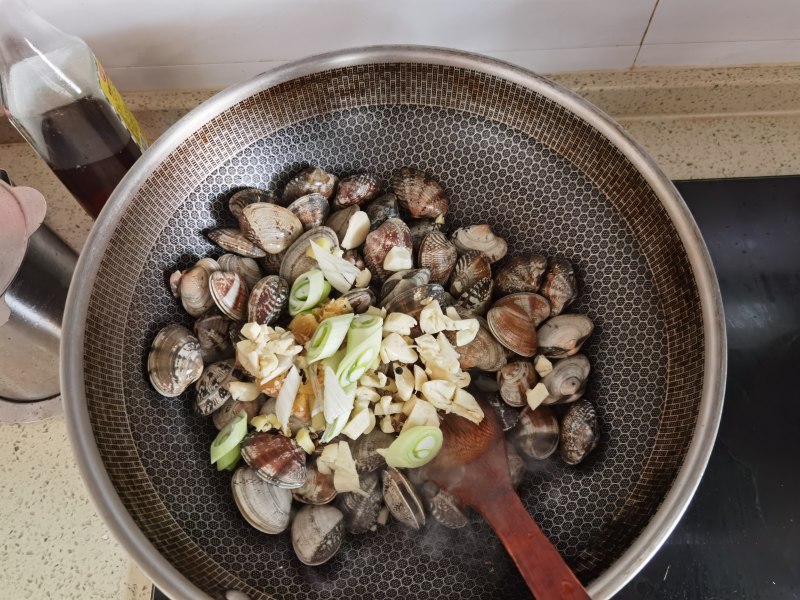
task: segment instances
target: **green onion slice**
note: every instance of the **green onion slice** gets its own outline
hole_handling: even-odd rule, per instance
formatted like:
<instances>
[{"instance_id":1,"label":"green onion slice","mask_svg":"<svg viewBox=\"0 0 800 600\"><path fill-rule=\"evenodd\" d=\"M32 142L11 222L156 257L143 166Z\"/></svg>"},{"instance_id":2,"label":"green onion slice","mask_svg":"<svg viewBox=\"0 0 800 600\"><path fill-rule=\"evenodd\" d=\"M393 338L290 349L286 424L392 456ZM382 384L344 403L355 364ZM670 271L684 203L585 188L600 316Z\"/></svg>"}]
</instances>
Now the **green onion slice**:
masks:
<instances>
[{"instance_id":1,"label":"green onion slice","mask_svg":"<svg viewBox=\"0 0 800 600\"><path fill-rule=\"evenodd\" d=\"M359 314L354 317L347 335L347 344L348 352L366 340L373 337L376 332L382 332L383 323L383 319L379 316L367 314Z\"/></svg>"},{"instance_id":2,"label":"green onion slice","mask_svg":"<svg viewBox=\"0 0 800 600\"><path fill-rule=\"evenodd\" d=\"M334 355L341 345L347 334L354 315L350 313L347 314L331 317L324 320L320 323L315 331L313 336L306 346L308 363L311 363Z\"/></svg>"},{"instance_id":3,"label":"green onion slice","mask_svg":"<svg viewBox=\"0 0 800 600\"><path fill-rule=\"evenodd\" d=\"M353 348L348 339L347 350L337 369L336 374L340 384L343 388L355 384L362 375L369 369L373 367L376 359L379 355L382 336L380 328L377 331L373 332L372 337L364 340Z\"/></svg>"},{"instance_id":4,"label":"green onion slice","mask_svg":"<svg viewBox=\"0 0 800 600\"><path fill-rule=\"evenodd\" d=\"M289 299L289 313L293 316L301 312L309 310L317 306L329 296L331 290L331 286L325 279L321 270L317 269L312 269L298 277L292 286Z\"/></svg>"},{"instance_id":5,"label":"green onion slice","mask_svg":"<svg viewBox=\"0 0 800 600\"><path fill-rule=\"evenodd\" d=\"M248 419L246 411L241 411L220 431L212 443L210 450L210 458L212 464L216 463L240 443L247 433L247 423Z\"/></svg>"},{"instance_id":6,"label":"green onion slice","mask_svg":"<svg viewBox=\"0 0 800 600\"><path fill-rule=\"evenodd\" d=\"M218 460L216 464L217 471L229 470L233 470L237 465L241 457L241 448L240 444L236 444L236 446Z\"/></svg>"},{"instance_id":7,"label":"green onion slice","mask_svg":"<svg viewBox=\"0 0 800 600\"><path fill-rule=\"evenodd\" d=\"M390 446L386 449L384 457L388 465L397 468L416 468L425 465L437 455L441 448L443 440L442 432L438 427L430 426L416 426L403 430Z\"/></svg>"}]
</instances>

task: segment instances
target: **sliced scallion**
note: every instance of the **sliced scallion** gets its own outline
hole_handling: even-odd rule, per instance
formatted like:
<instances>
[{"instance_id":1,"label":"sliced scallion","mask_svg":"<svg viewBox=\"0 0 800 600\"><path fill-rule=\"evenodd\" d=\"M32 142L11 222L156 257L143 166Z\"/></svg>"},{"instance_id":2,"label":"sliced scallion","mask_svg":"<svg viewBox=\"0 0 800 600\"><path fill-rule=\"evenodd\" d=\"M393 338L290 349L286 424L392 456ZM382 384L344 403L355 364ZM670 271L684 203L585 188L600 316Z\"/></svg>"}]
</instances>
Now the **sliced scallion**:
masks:
<instances>
[{"instance_id":1,"label":"sliced scallion","mask_svg":"<svg viewBox=\"0 0 800 600\"><path fill-rule=\"evenodd\" d=\"M344 387L355 384L359 379L367 370L372 368L380 352L381 336L380 326L377 331L373 332L372 337L365 339L359 344L354 347L348 341L346 354L341 361L336 372L340 385Z\"/></svg>"},{"instance_id":2,"label":"sliced scallion","mask_svg":"<svg viewBox=\"0 0 800 600\"><path fill-rule=\"evenodd\" d=\"M380 316L363 313L355 316L352 321L347 336L347 343L348 351L360 344L365 340L373 336L376 331L382 331L383 324L383 320Z\"/></svg>"},{"instance_id":3,"label":"sliced scallion","mask_svg":"<svg viewBox=\"0 0 800 600\"><path fill-rule=\"evenodd\" d=\"M220 431L212 443L210 450L210 458L212 464L216 463L240 443L247 433L247 425L248 417L246 411L241 411Z\"/></svg>"},{"instance_id":4,"label":"sliced scallion","mask_svg":"<svg viewBox=\"0 0 800 600\"><path fill-rule=\"evenodd\" d=\"M351 313L327 318L320 323L315 331L313 336L306 346L308 363L311 363L321 359L327 358L335 354L345 339L354 315Z\"/></svg>"},{"instance_id":5,"label":"sliced scallion","mask_svg":"<svg viewBox=\"0 0 800 600\"><path fill-rule=\"evenodd\" d=\"M240 444L236 444L230 451L219 459L216 464L217 471L229 470L233 470L238 463L241 457L241 449Z\"/></svg>"},{"instance_id":6,"label":"sliced scallion","mask_svg":"<svg viewBox=\"0 0 800 600\"><path fill-rule=\"evenodd\" d=\"M293 316L301 312L314 308L327 298L331 290L331 285L326 281L322 272L318 269L312 269L298 277L292 286L289 299L289 313Z\"/></svg>"},{"instance_id":7,"label":"sliced scallion","mask_svg":"<svg viewBox=\"0 0 800 600\"><path fill-rule=\"evenodd\" d=\"M385 451L384 457L388 465L397 468L415 468L425 465L437 455L441 448L443 440L442 432L438 427L430 426L417 426L403 430L390 446Z\"/></svg>"}]
</instances>

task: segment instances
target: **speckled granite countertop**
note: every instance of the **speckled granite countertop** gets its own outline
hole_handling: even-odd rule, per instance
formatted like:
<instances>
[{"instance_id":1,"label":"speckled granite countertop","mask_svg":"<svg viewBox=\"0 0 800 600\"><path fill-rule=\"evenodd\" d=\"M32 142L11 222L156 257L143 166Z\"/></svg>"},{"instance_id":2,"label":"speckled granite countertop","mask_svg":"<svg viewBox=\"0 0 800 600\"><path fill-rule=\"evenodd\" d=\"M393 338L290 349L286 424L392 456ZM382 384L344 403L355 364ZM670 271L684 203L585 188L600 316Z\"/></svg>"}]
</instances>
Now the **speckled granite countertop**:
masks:
<instances>
[{"instance_id":1,"label":"speckled granite countertop","mask_svg":"<svg viewBox=\"0 0 800 600\"><path fill-rule=\"evenodd\" d=\"M552 76L560 83L576 91L614 116L645 146L672 179L682 179L800 174L800 64L719 69L664 69L640 71L573 73ZM43 423L22 425L0 424L0 587L0 598L31 598L144 600L150 597L150 583L130 561L98 517L83 486L69 446L63 418L58 417ZM46 222L78 251L93 224L34 152L20 140L6 122L0 122L0 168L6 169L17 184L35 186L47 196L49 207ZM139 93L125 96L151 140L213 92Z\"/></svg>"}]
</instances>

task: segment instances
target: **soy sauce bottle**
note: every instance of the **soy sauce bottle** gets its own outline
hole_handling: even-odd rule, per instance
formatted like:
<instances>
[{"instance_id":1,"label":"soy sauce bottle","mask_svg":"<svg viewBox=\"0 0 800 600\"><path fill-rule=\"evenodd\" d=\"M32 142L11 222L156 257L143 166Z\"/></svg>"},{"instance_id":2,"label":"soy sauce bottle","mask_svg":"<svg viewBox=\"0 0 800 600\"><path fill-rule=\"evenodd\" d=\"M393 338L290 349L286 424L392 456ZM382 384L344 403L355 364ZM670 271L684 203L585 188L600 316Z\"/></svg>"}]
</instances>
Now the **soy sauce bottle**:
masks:
<instances>
[{"instance_id":1,"label":"soy sauce bottle","mask_svg":"<svg viewBox=\"0 0 800 600\"><path fill-rule=\"evenodd\" d=\"M146 147L146 140L139 126L89 47L79 38L64 33L46 21L26 6L22 0L0 0L0 97L7 117L46 162L56 175L89 214L96 217L121 179Z\"/></svg>"}]
</instances>

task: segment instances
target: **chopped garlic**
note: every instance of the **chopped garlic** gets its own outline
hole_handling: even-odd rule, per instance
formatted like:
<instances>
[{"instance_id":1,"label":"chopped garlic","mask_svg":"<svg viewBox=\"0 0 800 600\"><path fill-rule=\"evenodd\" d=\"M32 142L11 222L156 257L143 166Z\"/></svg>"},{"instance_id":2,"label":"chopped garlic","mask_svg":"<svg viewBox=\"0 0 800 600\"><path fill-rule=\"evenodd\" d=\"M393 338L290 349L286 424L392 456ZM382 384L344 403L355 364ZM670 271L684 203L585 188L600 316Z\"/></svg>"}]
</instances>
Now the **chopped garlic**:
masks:
<instances>
[{"instance_id":1,"label":"chopped garlic","mask_svg":"<svg viewBox=\"0 0 800 600\"><path fill-rule=\"evenodd\" d=\"M413 408L402 428L404 430L416 426L439 426L439 418L435 407L430 403L424 400L418 399L415 403Z\"/></svg>"},{"instance_id":2,"label":"chopped garlic","mask_svg":"<svg viewBox=\"0 0 800 600\"><path fill-rule=\"evenodd\" d=\"M318 457L316 465L319 472L325 475L329 475L332 473L338 453L339 444L329 444L323 447L322 454Z\"/></svg>"},{"instance_id":3,"label":"chopped garlic","mask_svg":"<svg viewBox=\"0 0 800 600\"><path fill-rule=\"evenodd\" d=\"M426 334L433 334L447 330L452 320L445 316L438 301L434 300L424 306L419 317L419 322L421 330Z\"/></svg>"},{"instance_id":4,"label":"chopped garlic","mask_svg":"<svg viewBox=\"0 0 800 600\"><path fill-rule=\"evenodd\" d=\"M384 373L378 372L368 373L363 374L359 381L359 385L371 388L383 388L386 384L388 379Z\"/></svg>"},{"instance_id":5,"label":"chopped garlic","mask_svg":"<svg viewBox=\"0 0 800 600\"><path fill-rule=\"evenodd\" d=\"M383 323L383 334L396 333L402 336L407 336L411 334L411 330L416 326L417 322L412 316L402 313L393 312L388 314Z\"/></svg>"},{"instance_id":6,"label":"chopped garlic","mask_svg":"<svg viewBox=\"0 0 800 600\"><path fill-rule=\"evenodd\" d=\"M380 317L383 319L385 319L387 315L385 308L381 308L374 306L369 306L366 310L364 314L372 315Z\"/></svg>"},{"instance_id":7,"label":"chopped garlic","mask_svg":"<svg viewBox=\"0 0 800 600\"><path fill-rule=\"evenodd\" d=\"M478 404L475 398L468 392L461 389L457 389L454 396L452 404L449 411L467 419L477 424L481 422L484 417L483 411Z\"/></svg>"},{"instance_id":8,"label":"chopped garlic","mask_svg":"<svg viewBox=\"0 0 800 600\"><path fill-rule=\"evenodd\" d=\"M297 432L295 436L295 440L306 453L310 455L314 452L315 446L310 436L309 430L304 427Z\"/></svg>"},{"instance_id":9,"label":"chopped garlic","mask_svg":"<svg viewBox=\"0 0 800 600\"><path fill-rule=\"evenodd\" d=\"M384 504L380 510L376 521L379 525L383 526L387 524L390 512L388 507Z\"/></svg>"},{"instance_id":10,"label":"chopped garlic","mask_svg":"<svg viewBox=\"0 0 800 600\"><path fill-rule=\"evenodd\" d=\"M384 433L390 434L395 432L394 429L391 418L391 416L384 416L380 422L380 430Z\"/></svg>"},{"instance_id":11,"label":"chopped garlic","mask_svg":"<svg viewBox=\"0 0 800 600\"><path fill-rule=\"evenodd\" d=\"M531 409L534 410L549 396L549 392L546 386L540 382L533 388L526 391L526 400Z\"/></svg>"},{"instance_id":12,"label":"chopped garlic","mask_svg":"<svg viewBox=\"0 0 800 600\"><path fill-rule=\"evenodd\" d=\"M273 428L269 421L267 415L256 415L250 420L250 425L260 432L268 431Z\"/></svg>"},{"instance_id":13,"label":"chopped garlic","mask_svg":"<svg viewBox=\"0 0 800 600\"><path fill-rule=\"evenodd\" d=\"M370 425L370 412L368 408L363 408L353 412L348 423L343 429L341 433L354 440L361 436Z\"/></svg>"},{"instance_id":14,"label":"chopped garlic","mask_svg":"<svg viewBox=\"0 0 800 600\"><path fill-rule=\"evenodd\" d=\"M428 381L428 377L423 368L418 365L414 365L414 388L419 391L424 383Z\"/></svg>"},{"instance_id":15,"label":"chopped garlic","mask_svg":"<svg viewBox=\"0 0 800 600\"><path fill-rule=\"evenodd\" d=\"M356 389L355 395L356 401L365 400L369 402L377 402L380 398L380 394L376 390L371 387L366 387L360 384Z\"/></svg>"},{"instance_id":16,"label":"chopped garlic","mask_svg":"<svg viewBox=\"0 0 800 600\"><path fill-rule=\"evenodd\" d=\"M234 400L244 402L253 401L262 393L259 387L256 383L232 381L227 386L228 391Z\"/></svg>"},{"instance_id":17,"label":"chopped garlic","mask_svg":"<svg viewBox=\"0 0 800 600\"><path fill-rule=\"evenodd\" d=\"M543 355L537 355L534 360L534 367L540 377L544 377L550 373L553 369L552 362Z\"/></svg>"},{"instance_id":18,"label":"chopped garlic","mask_svg":"<svg viewBox=\"0 0 800 600\"><path fill-rule=\"evenodd\" d=\"M400 366L395 369L395 378L394 380L397 387L397 393L400 400L405 401L409 400L414 392L414 377L409 369L404 366Z\"/></svg>"},{"instance_id":19,"label":"chopped garlic","mask_svg":"<svg viewBox=\"0 0 800 600\"><path fill-rule=\"evenodd\" d=\"M308 258L315 259L315 257L311 243L313 243L320 247L329 252L333 252L333 244L330 239L324 236L319 237L315 238L309 242L309 246L305 254Z\"/></svg>"},{"instance_id":20,"label":"chopped garlic","mask_svg":"<svg viewBox=\"0 0 800 600\"><path fill-rule=\"evenodd\" d=\"M451 380L454 385L458 388L462 389L467 387L471 382L471 376L469 372L461 371L459 373L455 374Z\"/></svg>"},{"instance_id":21,"label":"chopped garlic","mask_svg":"<svg viewBox=\"0 0 800 600\"><path fill-rule=\"evenodd\" d=\"M470 319L464 319L453 321L453 328L456 332L456 346L462 346L471 343L476 337L480 329L480 325L477 319L472 318Z\"/></svg>"},{"instance_id":22,"label":"chopped garlic","mask_svg":"<svg viewBox=\"0 0 800 600\"><path fill-rule=\"evenodd\" d=\"M371 403L369 400L361 399L357 398L354 403L353 412L361 410L365 410L369 408Z\"/></svg>"},{"instance_id":23,"label":"chopped garlic","mask_svg":"<svg viewBox=\"0 0 800 600\"><path fill-rule=\"evenodd\" d=\"M352 214L348 222L346 231L340 243L341 247L347 250L356 248L364 242L370 230L370 220L366 212L359 210Z\"/></svg>"},{"instance_id":24,"label":"chopped garlic","mask_svg":"<svg viewBox=\"0 0 800 600\"><path fill-rule=\"evenodd\" d=\"M444 410L448 409L456 390L455 384L444 380L431 380L422 385L421 393L425 399L438 409Z\"/></svg>"},{"instance_id":25,"label":"chopped garlic","mask_svg":"<svg viewBox=\"0 0 800 600\"><path fill-rule=\"evenodd\" d=\"M413 263L411 250L401 246L393 246L386 255L383 264L384 270L394 272L404 270L413 269Z\"/></svg>"},{"instance_id":26,"label":"chopped garlic","mask_svg":"<svg viewBox=\"0 0 800 600\"><path fill-rule=\"evenodd\" d=\"M382 362L386 363L395 362L399 362L409 364L415 363L419 357L412 347L397 333L390 333L381 343L380 357Z\"/></svg>"},{"instance_id":27,"label":"chopped garlic","mask_svg":"<svg viewBox=\"0 0 800 600\"><path fill-rule=\"evenodd\" d=\"M417 396L411 396L413 397L404 403L403 402L402 414L408 416L412 411L414 406L419 399Z\"/></svg>"},{"instance_id":28,"label":"chopped garlic","mask_svg":"<svg viewBox=\"0 0 800 600\"><path fill-rule=\"evenodd\" d=\"M254 322L250 322L241 327L240 331L243 337L251 341L256 340L261 331L258 323Z\"/></svg>"},{"instance_id":29,"label":"chopped garlic","mask_svg":"<svg viewBox=\"0 0 800 600\"><path fill-rule=\"evenodd\" d=\"M324 430L327 425L322 410L312 416L311 423L311 427L315 432L319 432Z\"/></svg>"},{"instance_id":30,"label":"chopped garlic","mask_svg":"<svg viewBox=\"0 0 800 600\"><path fill-rule=\"evenodd\" d=\"M353 492L362 495L367 495L361 488L355 463L352 457L349 445L345 440L338 443L338 450L333 467L334 471L334 488L339 492Z\"/></svg>"},{"instance_id":31,"label":"chopped garlic","mask_svg":"<svg viewBox=\"0 0 800 600\"><path fill-rule=\"evenodd\" d=\"M366 268L361 270L354 280L354 287L359 288L363 288L367 287L370 283L372 278L372 272Z\"/></svg>"},{"instance_id":32,"label":"chopped garlic","mask_svg":"<svg viewBox=\"0 0 800 600\"><path fill-rule=\"evenodd\" d=\"M369 422L367 426L364 430L363 434L366 435L372 432L376 425L377 420L374 413L372 409L368 409L368 414Z\"/></svg>"}]
</instances>

